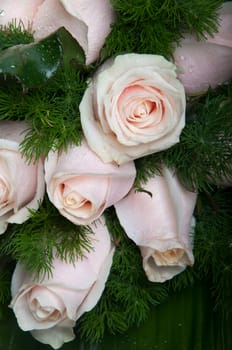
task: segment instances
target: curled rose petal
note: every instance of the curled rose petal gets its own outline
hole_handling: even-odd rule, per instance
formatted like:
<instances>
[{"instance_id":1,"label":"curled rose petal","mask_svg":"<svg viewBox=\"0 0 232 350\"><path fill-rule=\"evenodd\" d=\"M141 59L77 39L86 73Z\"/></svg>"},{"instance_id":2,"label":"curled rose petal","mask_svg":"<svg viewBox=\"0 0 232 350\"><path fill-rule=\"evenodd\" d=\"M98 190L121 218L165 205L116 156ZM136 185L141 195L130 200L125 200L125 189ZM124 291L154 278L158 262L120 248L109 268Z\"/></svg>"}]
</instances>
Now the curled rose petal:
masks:
<instances>
[{"instance_id":1,"label":"curled rose petal","mask_svg":"<svg viewBox=\"0 0 232 350\"><path fill-rule=\"evenodd\" d=\"M80 105L81 121L83 130L89 146L105 162L114 162L121 164L140 157L169 148L179 141L179 136L185 124L185 95L183 86L176 78L175 66L161 56L140 54L126 54L117 56L115 60L106 62L95 74L84 95Z\"/></svg>"},{"instance_id":2,"label":"curled rose petal","mask_svg":"<svg viewBox=\"0 0 232 350\"><path fill-rule=\"evenodd\" d=\"M54 255L53 268L51 277L46 276L42 279L36 279L34 275L29 273L21 263L17 263L13 276L11 285L12 299L10 306L13 310L17 319L20 328L25 331L31 331L32 335L38 340L43 343L51 345L55 349L60 348L66 342L71 341L74 337L73 328L77 319L85 312L91 310L96 304L100 298L110 271L114 252L114 247L112 243L103 217L90 226L94 233L91 238L92 250L86 251L83 258L77 258L74 264L62 261Z\"/></svg>"},{"instance_id":3,"label":"curled rose petal","mask_svg":"<svg viewBox=\"0 0 232 350\"><path fill-rule=\"evenodd\" d=\"M191 232L194 226L193 212L196 200L196 193L187 191L180 183L172 171L164 167L162 172L162 176L156 176L148 181L144 187L145 192L136 192L132 189L129 194L115 205L116 212L120 222L129 238L130 238L139 246L143 260L143 266L149 280L155 282L163 282L171 278L185 269L187 265L192 265L194 261L192 250L192 245Z\"/></svg>"},{"instance_id":4,"label":"curled rose petal","mask_svg":"<svg viewBox=\"0 0 232 350\"><path fill-rule=\"evenodd\" d=\"M24 122L16 121L1 121L0 124L0 233L4 233L7 228L8 223L16 223L20 224L27 220L30 216L29 209L37 209L41 200L43 199L45 187L43 164L43 160L39 159L36 163L31 162L30 165L20 152L19 145L23 138L23 134L27 128Z\"/></svg>"},{"instance_id":5,"label":"curled rose petal","mask_svg":"<svg viewBox=\"0 0 232 350\"><path fill-rule=\"evenodd\" d=\"M132 186L135 178L135 166L133 162L129 162L125 165L119 166L115 164L106 164L91 151L84 140L80 146L70 146L67 152L49 152L48 158L45 162L45 179L47 186L47 192L51 201L63 215L75 224L87 225L99 217L106 208L112 205L121 199L128 193Z\"/></svg>"},{"instance_id":6,"label":"curled rose petal","mask_svg":"<svg viewBox=\"0 0 232 350\"><path fill-rule=\"evenodd\" d=\"M109 0L81 0L77 1L71 0L35 0L31 1L25 0L1 0L0 10L1 12L0 21L0 25L6 25L16 19L17 24L21 21L33 34L35 39L39 40L46 37L61 27L65 27L78 42L83 49L86 55L86 64L90 64L96 60L108 34L111 32L111 24L114 20L114 12Z\"/></svg>"}]
</instances>

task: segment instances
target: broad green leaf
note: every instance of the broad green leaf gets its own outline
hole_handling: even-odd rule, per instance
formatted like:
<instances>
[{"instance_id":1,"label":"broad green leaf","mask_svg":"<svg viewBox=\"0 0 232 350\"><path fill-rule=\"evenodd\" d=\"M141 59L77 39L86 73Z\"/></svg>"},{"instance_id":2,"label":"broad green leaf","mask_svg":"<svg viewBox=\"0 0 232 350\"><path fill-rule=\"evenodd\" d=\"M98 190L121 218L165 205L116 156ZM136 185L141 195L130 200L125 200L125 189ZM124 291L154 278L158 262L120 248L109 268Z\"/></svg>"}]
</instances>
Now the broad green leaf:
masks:
<instances>
[{"instance_id":1,"label":"broad green leaf","mask_svg":"<svg viewBox=\"0 0 232 350\"><path fill-rule=\"evenodd\" d=\"M0 73L4 76L9 75L19 80L23 86L28 88L37 86L42 84L52 77L56 71L62 59L62 46L57 34L53 34L48 37L38 42L35 42L30 44L13 46L0 52Z\"/></svg>"},{"instance_id":2,"label":"broad green leaf","mask_svg":"<svg viewBox=\"0 0 232 350\"><path fill-rule=\"evenodd\" d=\"M209 286L202 283L186 289L179 293L173 295L165 302L153 308L149 318L138 328L132 328L126 334L106 335L102 341L98 344L87 344L79 339L77 329L77 336L75 340L62 346L61 350L150 350L230 350L232 338L231 333L231 319L224 319L222 315L213 311L213 303L210 295ZM33 339L29 332L24 332L19 329L17 322L12 310L0 306L0 350L17 350L21 349L28 350L43 350L51 348L47 345L42 344Z\"/></svg>"},{"instance_id":3,"label":"broad green leaf","mask_svg":"<svg viewBox=\"0 0 232 350\"><path fill-rule=\"evenodd\" d=\"M65 66L68 66L72 61L77 63L77 64L82 66L85 65L85 61L86 59L84 51L80 45L64 27L63 27L59 29L56 33L60 39L63 50L63 61Z\"/></svg>"}]
</instances>

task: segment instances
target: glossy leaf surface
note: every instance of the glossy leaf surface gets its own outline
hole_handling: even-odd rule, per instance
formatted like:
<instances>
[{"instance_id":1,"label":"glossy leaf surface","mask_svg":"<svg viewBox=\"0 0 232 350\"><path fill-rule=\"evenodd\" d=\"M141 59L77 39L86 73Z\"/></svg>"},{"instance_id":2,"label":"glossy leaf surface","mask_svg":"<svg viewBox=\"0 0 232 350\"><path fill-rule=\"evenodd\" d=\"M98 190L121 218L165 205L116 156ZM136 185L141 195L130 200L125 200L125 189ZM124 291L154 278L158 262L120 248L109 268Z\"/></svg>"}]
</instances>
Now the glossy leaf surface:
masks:
<instances>
[{"instance_id":1,"label":"glossy leaf surface","mask_svg":"<svg viewBox=\"0 0 232 350\"><path fill-rule=\"evenodd\" d=\"M27 87L34 87L45 83L56 71L62 59L62 46L59 38L56 33L38 42L34 42L30 44L13 46L0 52L0 73L5 77L8 75L15 78L20 81L23 86Z\"/></svg>"},{"instance_id":2,"label":"glossy leaf surface","mask_svg":"<svg viewBox=\"0 0 232 350\"><path fill-rule=\"evenodd\" d=\"M232 339L230 331L231 325L231 320L222 319L221 316L213 311L213 304L210 298L210 293L207 286L196 285L170 297L167 301L158 306L153 309L149 318L139 329L135 328L131 329L128 333L116 335L106 335L101 343L89 345L79 340L78 337L72 342L65 344L61 350L157 350L172 350L176 349L181 350L230 350ZM44 345L34 340L30 334L22 331L18 328L16 320L11 310L4 308L0 312L0 350L16 350L20 349L29 350L40 350L51 349L49 345Z\"/></svg>"}]
</instances>

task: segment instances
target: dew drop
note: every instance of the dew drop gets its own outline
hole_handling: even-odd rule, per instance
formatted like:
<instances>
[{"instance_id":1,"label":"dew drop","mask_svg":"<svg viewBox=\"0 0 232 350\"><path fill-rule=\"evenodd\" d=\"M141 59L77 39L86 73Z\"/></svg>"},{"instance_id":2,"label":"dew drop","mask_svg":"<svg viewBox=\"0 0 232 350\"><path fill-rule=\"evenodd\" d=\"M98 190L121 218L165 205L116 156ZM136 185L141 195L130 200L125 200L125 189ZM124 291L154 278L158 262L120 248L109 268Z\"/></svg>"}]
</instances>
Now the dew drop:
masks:
<instances>
[{"instance_id":1,"label":"dew drop","mask_svg":"<svg viewBox=\"0 0 232 350\"><path fill-rule=\"evenodd\" d=\"M189 71L189 73L192 73L193 71L194 70L190 68Z\"/></svg>"},{"instance_id":2,"label":"dew drop","mask_svg":"<svg viewBox=\"0 0 232 350\"><path fill-rule=\"evenodd\" d=\"M185 58L183 55L181 56L180 57L181 60L185 60Z\"/></svg>"},{"instance_id":3,"label":"dew drop","mask_svg":"<svg viewBox=\"0 0 232 350\"><path fill-rule=\"evenodd\" d=\"M2 16L2 17L6 15L5 11L4 10L0 10L0 16Z\"/></svg>"},{"instance_id":4,"label":"dew drop","mask_svg":"<svg viewBox=\"0 0 232 350\"><path fill-rule=\"evenodd\" d=\"M12 65L9 67L14 68L15 68L15 65Z\"/></svg>"}]
</instances>

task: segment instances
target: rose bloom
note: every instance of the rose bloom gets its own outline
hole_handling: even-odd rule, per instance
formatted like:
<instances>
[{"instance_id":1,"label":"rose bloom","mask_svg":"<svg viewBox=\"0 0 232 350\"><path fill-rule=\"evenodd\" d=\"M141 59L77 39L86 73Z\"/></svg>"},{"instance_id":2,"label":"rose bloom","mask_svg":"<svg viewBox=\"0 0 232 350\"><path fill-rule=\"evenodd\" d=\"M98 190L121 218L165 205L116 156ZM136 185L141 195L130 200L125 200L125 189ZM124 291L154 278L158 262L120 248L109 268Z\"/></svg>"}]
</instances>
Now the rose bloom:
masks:
<instances>
[{"instance_id":1,"label":"rose bloom","mask_svg":"<svg viewBox=\"0 0 232 350\"><path fill-rule=\"evenodd\" d=\"M224 3L219 13L219 23L218 32L213 36L208 36L206 40L198 40L194 35L186 34L174 52L174 58L175 64L181 68L181 73L179 74L179 78L182 82L185 88L186 93L191 95L203 93L207 91L209 87L214 88L228 81L232 78L232 2Z\"/></svg>"},{"instance_id":2,"label":"rose bloom","mask_svg":"<svg viewBox=\"0 0 232 350\"><path fill-rule=\"evenodd\" d=\"M108 61L96 72L85 93L80 105L81 121L84 134L91 149L99 155L105 163L114 161L119 164L156 152L169 148L179 141L179 136L185 124L185 95L183 86L176 78L175 65L167 61L163 56L144 54L127 54L118 56L112 61Z\"/></svg>"},{"instance_id":3,"label":"rose bloom","mask_svg":"<svg viewBox=\"0 0 232 350\"><path fill-rule=\"evenodd\" d=\"M15 223L20 224L27 220L30 216L29 209L37 209L39 205L39 201L43 200L45 186L44 177L43 163L41 159L35 163L31 162L29 164L20 152L19 147L20 142L23 140L23 133L27 127L22 121L1 121L0 124L0 234L4 233L9 223Z\"/></svg>"},{"instance_id":4,"label":"rose bloom","mask_svg":"<svg viewBox=\"0 0 232 350\"><path fill-rule=\"evenodd\" d=\"M76 260L75 264L66 263L55 257L53 263L52 276L39 280L29 273L22 264L17 263L16 268L13 275L11 287L12 291L12 300L10 306L13 310L17 319L20 328L25 331L31 331L32 335L39 341L49 345L56 349L60 348L64 343L75 339L73 328L77 319L85 312L91 310L97 303L100 298L110 271L114 250L110 237L103 218L90 226L94 233L92 236L92 244L93 250L84 253L84 258Z\"/></svg>"},{"instance_id":5,"label":"rose bloom","mask_svg":"<svg viewBox=\"0 0 232 350\"><path fill-rule=\"evenodd\" d=\"M56 206L60 213L75 224L86 225L98 218L106 208L112 205L124 197L128 193L132 186L134 181L136 172L134 162L132 161L120 166L113 164L106 164L93 152L89 148L84 139L81 146L70 146L66 152L49 152L48 157L45 162L45 179L47 187L47 191L50 201Z\"/></svg>"},{"instance_id":6,"label":"rose bloom","mask_svg":"<svg viewBox=\"0 0 232 350\"><path fill-rule=\"evenodd\" d=\"M96 60L107 36L111 30L110 26L114 19L114 15L112 7L109 0L58 0L1 0L1 8L0 25L6 25L14 19L22 21L25 27L29 29L34 35L35 39L41 39L56 31L59 27L65 27L70 33L79 43L83 49L86 55L86 63L89 64Z\"/></svg>"},{"instance_id":7,"label":"rose bloom","mask_svg":"<svg viewBox=\"0 0 232 350\"><path fill-rule=\"evenodd\" d=\"M164 168L162 172L162 176L156 176L150 179L143 187L146 192L135 192L135 190L131 190L127 197L126 197L115 205L116 212L119 220L127 235L131 239L139 246L143 261L143 268L149 280L153 282L163 282L170 279L184 270L187 265L192 265L194 261L192 250L192 239L191 235L194 225L193 212L196 200L196 193L187 191L179 182L176 176L170 169Z\"/></svg>"}]
</instances>

